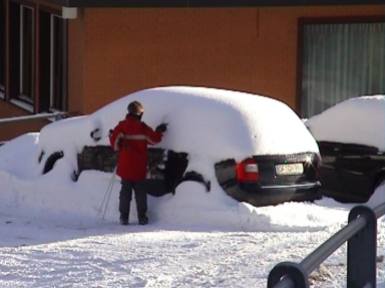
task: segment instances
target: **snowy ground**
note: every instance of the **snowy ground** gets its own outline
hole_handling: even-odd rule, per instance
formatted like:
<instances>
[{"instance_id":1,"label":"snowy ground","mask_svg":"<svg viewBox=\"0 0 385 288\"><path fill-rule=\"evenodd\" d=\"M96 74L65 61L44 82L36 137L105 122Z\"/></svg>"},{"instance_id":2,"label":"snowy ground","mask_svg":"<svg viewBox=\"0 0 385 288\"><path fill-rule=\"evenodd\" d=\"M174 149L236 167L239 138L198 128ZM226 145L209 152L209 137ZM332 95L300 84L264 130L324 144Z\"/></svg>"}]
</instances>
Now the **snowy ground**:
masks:
<instances>
[{"instance_id":1,"label":"snowy ground","mask_svg":"<svg viewBox=\"0 0 385 288\"><path fill-rule=\"evenodd\" d=\"M322 200L316 204L288 203L274 207L267 207L260 213L272 218L260 226L262 232L230 231L221 231L195 227L169 226L157 223L146 226L130 225L126 227L118 225L116 221L96 219L85 224L74 225L70 222L33 217L20 217L17 211L0 214L0 287L266 287L267 275L274 265L282 261L299 261L319 245L344 224L350 205L341 205L329 200ZM346 254L344 245L324 263L311 277L312 287L345 287ZM327 219L328 225L293 227L282 225L273 227L272 223L293 214L293 210L299 210L311 218L312 210L316 219L319 207L323 209L325 214L338 212L340 216L332 226ZM384 249L385 245L385 222L382 218L379 222L378 271L378 287L385 287ZM382 195L385 191L385 185L376 192ZM267 231L269 222L271 231Z\"/></svg>"}]
</instances>

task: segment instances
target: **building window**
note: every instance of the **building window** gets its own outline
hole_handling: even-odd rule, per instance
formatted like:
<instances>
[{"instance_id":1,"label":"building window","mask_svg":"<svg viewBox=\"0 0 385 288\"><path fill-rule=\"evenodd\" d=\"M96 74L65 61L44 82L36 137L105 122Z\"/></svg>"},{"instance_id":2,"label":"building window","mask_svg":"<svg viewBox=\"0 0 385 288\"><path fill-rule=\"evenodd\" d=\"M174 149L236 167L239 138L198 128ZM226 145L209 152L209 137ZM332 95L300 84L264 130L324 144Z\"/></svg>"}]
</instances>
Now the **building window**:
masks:
<instances>
[{"instance_id":1,"label":"building window","mask_svg":"<svg viewBox=\"0 0 385 288\"><path fill-rule=\"evenodd\" d=\"M34 49L35 51L34 42L34 14L33 8L27 6L21 5L20 9L20 67L19 98L27 103L34 104Z\"/></svg>"},{"instance_id":2,"label":"building window","mask_svg":"<svg viewBox=\"0 0 385 288\"><path fill-rule=\"evenodd\" d=\"M9 33L9 98L12 103L31 112L49 112L59 110L64 112L67 108L67 47L67 26L66 21L56 14L54 10L42 7L38 10L32 6L28 6L14 1L10 1Z\"/></svg>"},{"instance_id":3,"label":"building window","mask_svg":"<svg viewBox=\"0 0 385 288\"><path fill-rule=\"evenodd\" d=\"M385 22L371 22L371 23L313 24L303 24L303 31L302 62L301 107L302 116L306 118L317 114L341 101L350 98L364 95L385 94Z\"/></svg>"},{"instance_id":4,"label":"building window","mask_svg":"<svg viewBox=\"0 0 385 288\"><path fill-rule=\"evenodd\" d=\"M10 89L9 93L11 100L11 102L29 111L34 112L35 78L35 33L34 8L29 6L21 5L18 3L11 1L10 6L10 53L9 57L10 65Z\"/></svg>"},{"instance_id":5,"label":"building window","mask_svg":"<svg viewBox=\"0 0 385 288\"><path fill-rule=\"evenodd\" d=\"M6 70L5 61L5 47L6 43L5 34L5 19L6 21L5 12L5 1L0 1L0 98L4 98L5 94L5 74Z\"/></svg>"},{"instance_id":6,"label":"building window","mask_svg":"<svg viewBox=\"0 0 385 288\"><path fill-rule=\"evenodd\" d=\"M65 73L64 61L65 57L64 52L65 41L64 40L65 36L64 29L64 21L59 17L55 15L51 15L51 60L51 85L50 104L51 108L58 110L65 110L64 84L65 78L64 71Z\"/></svg>"},{"instance_id":7,"label":"building window","mask_svg":"<svg viewBox=\"0 0 385 288\"><path fill-rule=\"evenodd\" d=\"M40 11L40 88L39 111L45 111L66 110L66 91L65 87L66 79L66 52L65 54L66 37L65 20L58 16L44 11Z\"/></svg>"}]
</instances>

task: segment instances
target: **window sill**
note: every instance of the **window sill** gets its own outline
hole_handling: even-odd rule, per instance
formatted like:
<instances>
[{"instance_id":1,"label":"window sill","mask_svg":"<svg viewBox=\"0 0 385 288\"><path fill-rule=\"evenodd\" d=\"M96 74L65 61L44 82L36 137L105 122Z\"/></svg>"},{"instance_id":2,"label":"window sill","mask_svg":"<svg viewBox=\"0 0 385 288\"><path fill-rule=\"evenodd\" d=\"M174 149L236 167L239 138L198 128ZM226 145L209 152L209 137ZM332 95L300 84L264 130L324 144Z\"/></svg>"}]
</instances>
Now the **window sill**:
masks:
<instances>
[{"instance_id":1,"label":"window sill","mask_svg":"<svg viewBox=\"0 0 385 288\"><path fill-rule=\"evenodd\" d=\"M32 105L23 101L16 99L11 99L10 102L16 106L25 110L32 113L34 112L34 109Z\"/></svg>"}]
</instances>

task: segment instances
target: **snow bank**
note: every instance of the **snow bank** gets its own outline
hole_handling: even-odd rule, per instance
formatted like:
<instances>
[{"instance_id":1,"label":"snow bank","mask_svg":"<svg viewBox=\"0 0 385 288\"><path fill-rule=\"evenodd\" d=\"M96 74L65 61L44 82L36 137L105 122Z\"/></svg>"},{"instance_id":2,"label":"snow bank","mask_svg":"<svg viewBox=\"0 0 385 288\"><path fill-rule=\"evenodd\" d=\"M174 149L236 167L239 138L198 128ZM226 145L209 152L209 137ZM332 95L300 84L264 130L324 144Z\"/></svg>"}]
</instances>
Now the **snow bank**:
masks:
<instances>
[{"instance_id":1,"label":"snow bank","mask_svg":"<svg viewBox=\"0 0 385 288\"><path fill-rule=\"evenodd\" d=\"M69 168L67 161L58 161L53 172L43 175L33 172L37 168L38 148L38 134L29 134L16 138L0 148L0 181L1 185L0 198L0 209L3 214L17 215L43 222L56 223L61 226L66 225L78 227L87 227L99 225L102 217L101 205L111 178L111 174L97 171L84 171L77 182L73 182L66 174ZM303 203L288 203L272 207L257 208L245 203L240 203L227 196L215 181L211 190L207 192L201 184L194 182L185 182L177 188L175 195L167 195L158 198L149 196L149 215L152 225L158 227L188 230L254 231L308 231L328 229L340 225L346 221L346 211L333 208L320 208L317 204ZM116 223L118 218L118 201L120 186L119 179L115 179L104 221ZM133 200L130 217L132 223L137 223L135 204Z\"/></svg>"},{"instance_id":2,"label":"snow bank","mask_svg":"<svg viewBox=\"0 0 385 288\"><path fill-rule=\"evenodd\" d=\"M240 203L226 196L218 186L207 193L203 186L195 182L186 182L178 187L175 195L168 194L162 197L149 197L149 212L150 224L163 229L170 229L190 231L210 231L214 230L231 231L312 231L336 229L346 222L347 216L347 209L323 207L316 203L287 203L275 206L257 208L246 203ZM79 179L78 183L73 183L69 180L52 179L43 176L35 181L25 181L0 171L0 182L5 183L0 194L0 208L3 214L22 216L42 223L46 222L73 227L93 227L101 222L116 223L119 216L118 212L119 182L115 181L104 220L102 218L103 210L101 210L103 198L110 179L110 174L94 171L86 171ZM131 202L130 223L137 224L135 201Z\"/></svg>"},{"instance_id":3,"label":"snow bank","mask_svg":"<svg viewBox=\"0 0 385 288\"><path fill-rule=\"evenodd\" d=\"M328 229L335 229L347 221L347 210L341 207L333 207L323 206L322 202L314 203L287 203L275 206L261 207L257 208L247 203L238 202L227 196L217 184L213 186L210 192L206 192L204 186L196 182L185 182L177 187L175 195L168 194L162 197L148 197L149 217L153 225L167 229L202 231L218 230L223 231L314 231ZM118 216L118 202L120 186L119 179L115 179L109 202L105 214L104 220L102 219L103 211L102 204L111 176L110 174L96 171L84 171L76 184L69 180L57 179L53 180L48 177L43 177L32 183L13 178L12 193L6 195L10 198L1 203L12 203L8 208L20 210L17 213L27 217L46 219L63 224L79 226L93 226L100 221L117 222ZM137 219L135 201L131 202L130 223L137 224Z\"/></svg>"},{"instance_id":4,"label":"snow bank","mask_svg":"<svg viewBox=\"0 0 385 288\"><path fill-rule=\"evenodd\" d=\"M347 143L353 143L374 146L383 151L385 150L385 138L384 134L385 128L385 95L378 95L374 96L364 96L350 99L342 102L330 108L318 115L312 117L305 122L310 129L315 138L319 141L327 141Z\"/></svg>"},{"instance_id":5,"label":"snow bank","mask_svg":"<svg viewBox=\"0 0 385 288\"><path fill-rule=\"evenodd\" d=\"M5 144L0 147L0 171L5 171L16 176L20 178L30 178L39 175L40 173L38 165L37 146L39 139L39 133L29 133L24 135L20 136Z\"/></svg>"}]
</instances>

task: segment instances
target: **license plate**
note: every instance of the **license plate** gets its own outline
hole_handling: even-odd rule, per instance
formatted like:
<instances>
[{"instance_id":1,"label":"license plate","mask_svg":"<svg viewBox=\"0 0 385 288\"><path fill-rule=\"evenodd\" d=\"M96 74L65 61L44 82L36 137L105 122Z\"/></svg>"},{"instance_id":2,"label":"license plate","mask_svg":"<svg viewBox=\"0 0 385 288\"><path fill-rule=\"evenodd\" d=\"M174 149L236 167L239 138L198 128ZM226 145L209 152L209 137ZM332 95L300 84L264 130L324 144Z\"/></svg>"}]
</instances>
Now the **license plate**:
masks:
<instances>
[{"instance_id":1,"label":"license plate","mask_svg":"<svg viewBox=\"0 0 385 288\"><path fill-rule=\"evenodd\" d=\"M298 175L303 174L303 170L304 171L302 163L296 163L292 164L279 164L275 166L277 176L278 175Z\"/></svg>"}]
</instances>

